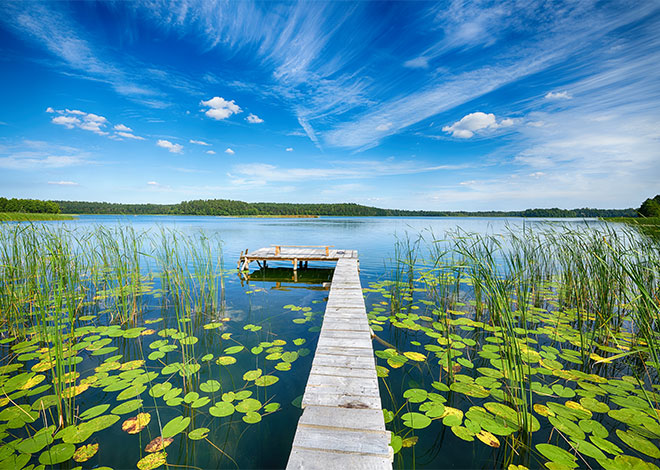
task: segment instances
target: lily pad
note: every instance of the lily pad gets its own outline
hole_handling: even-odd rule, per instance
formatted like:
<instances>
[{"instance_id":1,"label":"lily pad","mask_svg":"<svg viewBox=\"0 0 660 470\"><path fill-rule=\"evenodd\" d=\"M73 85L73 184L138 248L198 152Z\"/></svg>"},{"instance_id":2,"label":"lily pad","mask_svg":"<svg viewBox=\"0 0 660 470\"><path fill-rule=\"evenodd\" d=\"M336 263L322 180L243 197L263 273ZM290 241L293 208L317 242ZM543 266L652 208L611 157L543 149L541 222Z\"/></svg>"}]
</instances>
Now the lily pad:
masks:
<instances>
[{"instance_id":1,"label":"lily pad","mask_svg":"<svg viewBox=\"0 0 660 470\"><path fill-rule=\"evenodd\" d=\"M213 406L209 408L209 413L214 416L219 417L224 417L229 416L234 413L235 408L230 402L222 401L217 403Z\"/></svg>"},{"instance_id":2,"label":"lily pad","mask_svg":"<svg viewBox=\"0 0 660 470\"><path fill-rule=\"evenodd\" d=\"M409 389L404 392L403 395L404 398L408 399L409 402L414 403L421 403L427 399L428 394L427 390L414 388L415 389Z\"/></svg>"},{"instance_id":3,"label":"lily pad","mask_svg":"<svg viewBox=\"0 0 660 470\"><path fill-rule=\"evenodd\" d=\"M269 375L264 375L266 376L261 376L254 381L255 385L262 387L264 387L272 385L279 381L279 378L275 376Z\"/></svg>"},{"instance_id":4,"label":"lily pad","mask_svg":"<svg viewBox=\"0 0 660 470\"><path fill-rule=\"evenodd\" d=\"M44 465L55 465L66 461L72 458L76 450L75 445L68 443L60 443L62 444L57 444L44 451L39 457L39 462Z\"/></svg>"},{"instance_id":5,"label":"lily pad","mask_svg":"<svg viewBox=\"0 0 660 470\"><path fill-rule=\"evenodd\" d=\"M625 431L618 429L616 431L617 436L626 444L637 451L656 459L660 458L660 451L657 446L650 441L631 430Z\"/></svg>"},{"instance_id":6,"label":"lily pad","mask_svg":"<svg viewBox=\"0 0 660 470\"><path fill-rule=\"evenodd\" d=\"M216 364L225 366L233 364L237 362L236 358L231 356L221 356L216 360Z\"/></svg>"},{"instance_id":7,"label":"lily pad","mask_svg":"<svg viewBox=\"0 0 660 470\"><path fill-rule=\"evenodd\" d=\"M211 393L220 390L221 386L220 382L216 380L208 380L200 385L200 390L207 393Z\"/></svg>"},{"instance_id":8,"label":"lily pad","mask_svg":"<svg viewBox=\"0 0 660 470\"><path fill-rule=\"evenodd\" d=\"M85 462L92 458L97 452L99 447L98 443L90 444L84 445L80 447L74 452L73 456L73 460L79 463Z\"/></svg>"},{"instance_id":9,"label":"lily pad","mask_svg":"<svg viewBox=\"0 0 660 470\"><path fill-rule=\"evenodd\" d=\"M148 425L151 420L151 415L148 413L139 413L138 415L132 418L126 419L122 425L122 430L123 430L130 434L137 434Z\"/></svg>"},{"instance_id":10,"label":"lily pad","mask_svg":"<svg viewBox=\"0 0 660 470\"><path fill-rule=\"evenodd\" d=\"M140 399L136 399L134 400L128 401L121 404L112 409L111 412L116 415L126 414L134 411L138 409L142 406L143 401Z\"/></svg>"},{"instance_id":11,"label":"lily pad","mask_svg":"<svg viewBox=\"0 0 660 470\"><path fill-rule=\"evenodd\" d=\"M162 432L162 438L168 438L173 437L177 435L187 428L191 420L189 417L178 416L172 419L163 427Z\"/></svg>"},{"instance_id":12,"label":"lily pad","mask_svg":"<svg viewBox=\"0 0 660 470\"><path fill-rule=\"evenodd\" d=\"M260 422L262 418L260 414L254 411L249 411L242 417L243 421L249 424L254 424Z\"/></svg>"},{"instance_id":13,"label":"lily pad","mask_svg":"<svg viewBox=\"0 0 660 470\"><path fill-rule=\"evenodd\" d=\"M145 446L145 452L151 452L149 453L157 452L161 451L172 443L174 439L172 438L164 438L159 436L155 438L151 441Z\"/></svg>"},{"instance_id":14,"label":"lily pad","mask_svg":"<svg viewBox=\"0 0 660 470\"><path fill-rule=\"evenodd\" d=\"M427 427L431 424L431 419L425 415L418 413L412 412L402 414L401 418L404 425L413 429L423 429Z\"/></svg>"},{"instance_id":15,"label":"lily pad","mask_svg":"<svg viewBox=\"0 0 660 470\"><path fill-rule=\"evenodd\" d=\"M163 451L149 454L144 457L137 462L137 468L140 470L152 470L166 464L167 453Z\"/></svg>"},{"instance_id":16,"label":"lily pad","mask_svg":"<svg viewBox=\"0 0 660 470\"><path fill-rule=\"evenodd\" d=\"M198 428L188 433L188 438L194 440L200 440L205 438L208 434L210 430L210 429L201 427L203 428Z\"/></svg>"}]
</instances>

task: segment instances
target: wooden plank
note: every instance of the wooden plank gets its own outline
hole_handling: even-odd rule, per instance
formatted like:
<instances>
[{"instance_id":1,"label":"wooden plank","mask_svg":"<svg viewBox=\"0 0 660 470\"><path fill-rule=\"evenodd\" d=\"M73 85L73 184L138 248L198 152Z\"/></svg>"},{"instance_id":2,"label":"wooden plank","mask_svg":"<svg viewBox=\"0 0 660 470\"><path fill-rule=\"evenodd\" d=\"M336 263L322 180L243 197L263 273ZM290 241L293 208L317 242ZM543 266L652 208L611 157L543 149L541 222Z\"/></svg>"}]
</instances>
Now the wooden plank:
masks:
<instances>
[{"instance_id":1,"label":"wooden plank","mask_svg":"<svg viewBox=\"0 0 660 470\"><path fill-rule=\"evenodd\" d=\"M355 250L346 250L344 254L348 259L339 259L333 276L320 335L302 401L303 413L299 421L288 463L286 469L364 469L383 470L392 468L393 453L389 445L390 433L386 431L383 417L371 335L358 273L358 260L349 258L358 255Z\"/></svg>"}]
</instances>

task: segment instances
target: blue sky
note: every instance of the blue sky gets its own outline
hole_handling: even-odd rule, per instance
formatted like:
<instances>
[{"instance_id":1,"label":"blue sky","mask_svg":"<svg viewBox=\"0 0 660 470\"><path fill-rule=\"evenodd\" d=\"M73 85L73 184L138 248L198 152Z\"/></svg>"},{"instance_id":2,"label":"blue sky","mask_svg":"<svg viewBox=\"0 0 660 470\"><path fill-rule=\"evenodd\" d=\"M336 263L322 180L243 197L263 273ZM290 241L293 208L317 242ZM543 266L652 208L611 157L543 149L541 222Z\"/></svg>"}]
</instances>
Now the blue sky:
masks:
<instances>
[{"instance_id":1,"label":"blue sky","mask_svg":"<svg viewBox=\"0 0 660 470\"><path fill-rule=\"evenodd\" d=\"M284 202L354 202L388 208L447 210L513 210L531 207L636 207L646 198L660 192L660 5L655 1L605 2L576 1L421 2L214 2L210 0L165 2L0 2L0 194L8 197L162 203L211 198Z\"/></svg>"}]
</instances>

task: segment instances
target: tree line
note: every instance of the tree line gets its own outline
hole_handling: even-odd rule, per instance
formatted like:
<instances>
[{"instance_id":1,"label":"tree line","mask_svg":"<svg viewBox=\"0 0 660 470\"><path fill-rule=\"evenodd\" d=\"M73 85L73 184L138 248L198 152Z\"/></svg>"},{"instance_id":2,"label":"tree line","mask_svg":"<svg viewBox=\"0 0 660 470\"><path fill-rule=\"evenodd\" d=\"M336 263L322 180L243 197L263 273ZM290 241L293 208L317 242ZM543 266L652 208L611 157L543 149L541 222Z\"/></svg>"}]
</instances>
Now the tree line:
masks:
<instances>
[{"instance_id":1,"label":"tree line","mask_svg":"<svg viewBox=\"0 0 660 470\"><path fill-rule=\"evenodd\" d=\"M0 213L14 213L18 212L27 213L45 213L56 214L60 213L60 208L56 202L32 199L21 199L13 198L9 199L4 197L0 197Z\"/></svg>"},{"instance_id":2,"label":"tree line","mask_svg":"<svg viewBox=\"0 0 660 470\"><path fill-rule=\"evenodd\" d=\"M383 217L408 216L445 216L464 217L469 216L498 217L635 217L638 213L633 209L597 209L593 208L563 209L556 208L544 209L529 209L521 211L437 211L385 209L350 203L324 204L289 203L250 203L241 201L221 199L183 201L177 204L129 204L98 202L70 201L56 201L63 213L76 214L179 215L234 216L302 216L307 215L330 216L379 216Z\"/></svg>"},{"instance_id":3,"label":"tree line","mask_svg":"<svg viewBox=\"0 0 660 470\"><path fill-rule=\"evenodd\" d=\"M653 198L649 198L644 201L641 206L638 210L639 215L643 217L660 217L660 195L657 195Z\"/></svg>"}]
</instances>

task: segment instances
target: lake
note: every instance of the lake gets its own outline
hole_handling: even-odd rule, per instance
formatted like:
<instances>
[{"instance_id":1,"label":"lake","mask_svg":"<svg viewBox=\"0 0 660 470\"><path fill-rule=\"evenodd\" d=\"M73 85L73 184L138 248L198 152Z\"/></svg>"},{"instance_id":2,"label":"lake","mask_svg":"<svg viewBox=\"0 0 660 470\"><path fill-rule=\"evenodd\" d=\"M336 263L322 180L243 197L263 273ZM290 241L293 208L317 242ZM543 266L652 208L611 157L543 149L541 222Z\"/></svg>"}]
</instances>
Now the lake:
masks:
<instances>
[{"instance_id":1,"label":"lake","mask_svg":"<svg viewBox=\"0 0 660 470\"><path fill-rule=\"evenodd\" d=\"M37 313L25 311L28 340L13 339L6 323L3 329L1 382L12 385L0 415L0 434L3 438L0 462L65 464L83 445L100 445L86 465L120 468L155 468L161 463L201 468L282 468L286 462L300 412L299 402L311 364L328 292L322 288L332 271L315 270L306 283L281 282L252 280L246 283L235 270L240 252L272 245L332 245L338 249L357 249L360 257L360 275L370 320L380 340L374 343L378 359L383 407L398 415L387 426L400 436L395 468L490 468L518 460L535 468L556 455L555 446L537 448L538 452L512 451L511 444L529 445L531 441L507 441L507 446L484 445L473 437L510 436L518 425L499 416L514 411L506 406L475 410L463 427L463 413L491 394L499 401L511 403L498 389L510 386L497 369L497 348L488 348L502 342L500 330L492 336L480 336L491 327L479 322L478 288L453 266L433 271L433 280L419 273L431 273L420 259L408 284L404 278L412 271L394 261L422 234L422 246L453 250L452 236L493 236L511 248L506 234L549 231L558 234L605 229L605 224L596 220L493 218L238 218L171 216L82 216L76 221L42 223L47 227L62 227L74 233L91 233L100 226L114 230L112 237L148 231L151 235L136 244L142 280L118 281L130 277L130 270L108 273L112 265L98 270L94 283L83 277L77 281L84 288L73 321L66 323L56 317L51 294L44 320L28 320ZM77 394L69 424L44 446L33 434L44 428L36 418L19 416L9 399L20 401L29 413L42 413L47 425L57 425L55 409L68 409L54 398L66 392L51 392L49 371L48 349L38 347L48 335L60 342L61 368L52 378L75 374L84 389ZM544 290L541 299L528 301L536 308L518 333L533 331L542 355L527 353L534 361L545 360L554 367L533 374L548 375L579 359L567 346L564 350L539 326L558 308L555 278L535 280ZM571 421L553 424L594 455L601 456ZM560 396L592 398L599 393L567 384L572 377L562 377ZM419 409L438 421L418 429L406 425L405 415ZM161 433L173 437L164 454L148 453L143 449ZM207 251L214 264L222 254L223 266L203 266L202 251L189 251L200 239L211 240ZM146 424L131 435L120 426L139 412ZM185 241L159 247L160 233L177 234ZM99 237L71 249L72 254L96 250ZM545 425L533 435L546 443L553 437L552 427ZM4 308L24 309L27 304L3 298ZM104 255L86 254L98 264L113 250L103 248ZM447 372L464 385L447 387ZM442 325L440 305L453 316ZM493 262L507 264L506 256L497 251ZM76 428L81 422L94 422L98 429ZM650 425L642 438L653 439L656 428ZM446 410L462 410L456 424ZM567 342L574 342L575 330L565 330ZM540 380L538 387L554 386L558 382ZM540 387L543 402L553 394ZM453 372L441 367L445 360L453 364ZM319 261L310 268L332 268ZM138 284L140 292L120 289ZM631 372L628 366L619 370L619 376ZM572 467L563 455L556 461ZM82 263L80 271L97 270ZM69 333L52 336L55 328ZM457 288L438 289L438 283ZM19 288L17 296L30 294ZM574 325L572 316L565 325Z\"/></svg>"}]
</instances>

